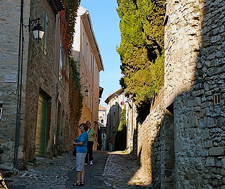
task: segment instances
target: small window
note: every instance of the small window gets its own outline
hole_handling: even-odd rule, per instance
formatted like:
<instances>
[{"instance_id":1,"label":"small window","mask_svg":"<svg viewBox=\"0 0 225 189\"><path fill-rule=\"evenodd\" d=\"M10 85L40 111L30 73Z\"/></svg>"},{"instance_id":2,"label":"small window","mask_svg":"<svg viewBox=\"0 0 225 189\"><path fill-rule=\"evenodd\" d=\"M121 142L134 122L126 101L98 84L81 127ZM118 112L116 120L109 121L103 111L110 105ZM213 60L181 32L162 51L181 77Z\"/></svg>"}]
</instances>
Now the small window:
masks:
<instances>
[{"instance_id":1,"label":"small window","mask_svg":"<svg viewBox=\"0 0 225 189\"><path fill-rule=\"evenodd\" d=\"M42 40L42 50L46 56L47 53L47 49L46 51L47 45L46 46L47 40L47 33L48 19L47 13L44 11L43 10L42 18L43 22L42 20L43 26L44 32L45 32L43 37Z\"/></svg>"},{"instance_id":2,"label":"small window","mask_svg":"<svg viewBox=\"0 0 225 189\"><path fill-rule=\"evenodd\" d=\"M214 105L216 105L220 104L221 98L221 94L219 93L215 94L214 95Z\"/></svg>"}]
</instances>

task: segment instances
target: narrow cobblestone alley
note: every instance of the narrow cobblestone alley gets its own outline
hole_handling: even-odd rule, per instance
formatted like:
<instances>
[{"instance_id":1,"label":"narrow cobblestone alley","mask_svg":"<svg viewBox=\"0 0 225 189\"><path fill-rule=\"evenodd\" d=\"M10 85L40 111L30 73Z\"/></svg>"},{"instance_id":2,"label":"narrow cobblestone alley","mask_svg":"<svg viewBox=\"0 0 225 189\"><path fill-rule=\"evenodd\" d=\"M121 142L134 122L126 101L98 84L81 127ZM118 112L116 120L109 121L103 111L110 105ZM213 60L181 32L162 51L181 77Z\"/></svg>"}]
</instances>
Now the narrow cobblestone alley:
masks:
<instances>
[{"instance_id":1,"label":"narrow cobblestone alley","mask_svg":"<svg viewBox=\"0 0 225 189\"><path fill-rule=\"evenodd\" d=\"M151 188L149 187L141 186L145 182L141 176L139 164L138 160L134 156L130 154L124 154L124 152L112 152L94 151L94 166L86 165L85 182L85 186L81 188L119 188ZM57 157L50 159L41 158L37 158L36 166L33 166L33 164L29 164L27 171L21 171L16 175L6 178L6 183L9 189L40 189L44 188L51 189L69 189L75 187L71 185L76 177L75 164L75 158L69 153L64 153Z\"/></svg>"}]
</instances>

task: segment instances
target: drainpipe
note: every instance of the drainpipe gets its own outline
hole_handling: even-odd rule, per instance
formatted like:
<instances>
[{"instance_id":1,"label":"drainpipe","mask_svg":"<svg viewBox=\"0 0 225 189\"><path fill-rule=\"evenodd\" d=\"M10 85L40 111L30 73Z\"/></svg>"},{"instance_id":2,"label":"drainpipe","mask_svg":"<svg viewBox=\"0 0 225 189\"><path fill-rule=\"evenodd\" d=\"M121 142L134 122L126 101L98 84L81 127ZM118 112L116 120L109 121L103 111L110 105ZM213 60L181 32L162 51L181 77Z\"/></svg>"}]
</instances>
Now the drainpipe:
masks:
<instances>
[{"instance_id":1,"label":"drainpipe","mask_svg":"<svg viewBox=\"0 0 225 189\"><path fill-rule=\"evenodd\" d=\"M18 158L19 138L20 126L21 106L21 100L22 86L22 82L23 64L23 8L24 2L25 1L21 0L21 6L20 19L20 23L19 40L19 45L18 60L18 64L17 81L17 106L16 123L15 141L14 158L14 168L18 169L17 168Z\"/></svg>"},{"instance_id":2,"label":"drainpipe","mask_svg":"<svg viewBox=\"0 0 225 189\"><path fill-rule=\"evenodd\" d=\"M97 54L93 55L93 61L92 76L92 91L93 89L92 96L92 124L95 124L93 123L94 119L93 113L94 109L93 104L94 104L93 100L94 102L94 82L95 72L94 74L95 70L94 67L95 69L95 56L99 55L100 53L99 51Z\"/></svg>"}]
</instances>

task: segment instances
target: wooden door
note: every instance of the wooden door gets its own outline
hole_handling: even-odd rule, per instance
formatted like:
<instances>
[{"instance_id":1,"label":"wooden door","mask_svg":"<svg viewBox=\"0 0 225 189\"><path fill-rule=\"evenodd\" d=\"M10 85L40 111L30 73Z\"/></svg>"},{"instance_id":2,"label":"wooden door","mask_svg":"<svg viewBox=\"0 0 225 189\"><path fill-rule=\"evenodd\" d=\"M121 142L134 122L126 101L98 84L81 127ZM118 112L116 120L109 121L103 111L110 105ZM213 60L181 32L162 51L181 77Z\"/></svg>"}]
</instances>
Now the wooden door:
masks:
<instances>
[{"instance_id":1,"label":"wooden door","mask_svg":"<svg viewBox=\"0 0 225 189\"><path fill-rule=\"evenodd\" d=\"M39 94L38 107L37 123L36 130L36 135L35 146L36 148L35 155L39 157L44 157L44 156L46 149L46 144L47 130L48 106L48 100L43 95Z\"/></svg>"}]
</instances>

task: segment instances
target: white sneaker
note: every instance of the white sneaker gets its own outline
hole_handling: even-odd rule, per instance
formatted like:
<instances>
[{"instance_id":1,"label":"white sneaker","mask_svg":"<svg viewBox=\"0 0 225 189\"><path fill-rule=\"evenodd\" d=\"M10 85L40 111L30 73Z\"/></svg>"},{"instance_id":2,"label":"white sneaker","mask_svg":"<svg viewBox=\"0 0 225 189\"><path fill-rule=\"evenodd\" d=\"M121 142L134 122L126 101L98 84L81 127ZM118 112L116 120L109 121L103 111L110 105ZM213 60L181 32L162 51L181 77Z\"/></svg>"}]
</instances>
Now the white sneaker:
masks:
<instances>
[{"instance_id":1,"label":"white sneaker","mask_svg":"<svg viewBox=\"0 0 225 189\"><path fill-rule=\"evenodd\" d=\"M93 165L93 163L94 162L90 161L90 165Z\"/></svg>"},{"instance_id":2,"label":"white sneaker","mask_svg":"<svg viewBox=\"0 0 225 189\"><path fill-rule=\"evenodd\" d=\"M85 163L85 166L87 166L87 163Z\"/></svg>"}]
</instances>

